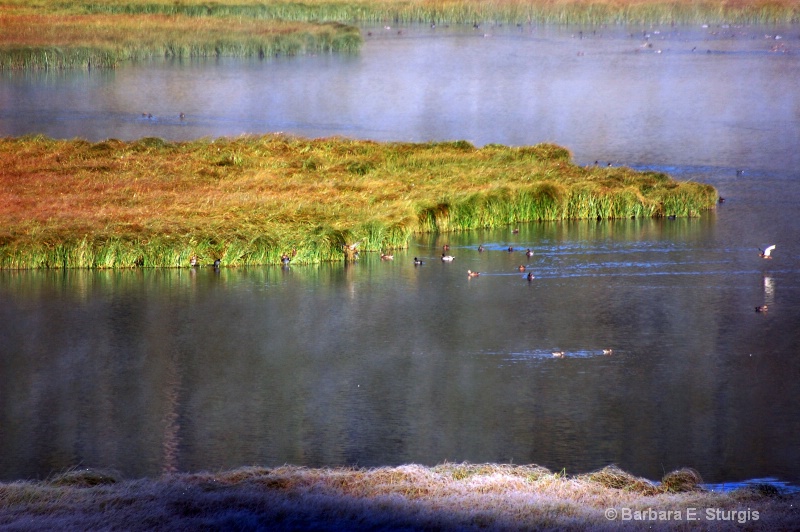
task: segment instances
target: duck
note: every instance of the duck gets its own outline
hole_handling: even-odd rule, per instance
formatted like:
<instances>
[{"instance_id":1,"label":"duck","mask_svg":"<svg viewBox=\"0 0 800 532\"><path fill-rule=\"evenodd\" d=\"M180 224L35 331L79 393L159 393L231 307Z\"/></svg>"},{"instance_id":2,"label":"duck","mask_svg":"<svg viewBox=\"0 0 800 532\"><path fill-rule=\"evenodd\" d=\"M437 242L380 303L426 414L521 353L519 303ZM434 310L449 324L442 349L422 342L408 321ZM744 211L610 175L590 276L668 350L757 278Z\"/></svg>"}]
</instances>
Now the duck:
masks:
<instances>
[{"instance_id":1,"label":"duck","mask_svg":"<svg viewBox=\"0 0 800 532\"><path fill-rule=\"evenodd\" d=\"M565 352L563 351L555 351L557 352L553 352L552 355L555 358L564 358L565 356Z\"/></svg>"},{"instance_id":2,"label":"duck","mask_svg":"<svg viewBox=\"0 0 800 532\"><path fill-rule=\"evenodd\" d=\"M289 264L291 261L291 259L288 254L284 253L281 258L281 261L283 265L289 265Z\"/></svg>"},{"instance_id":3,"label":"duck","mask_svg":"<svg viewBox=\"0 0 800 532\"><path fill-rule=\"evenodd\" d=\"M534 253L529 247L526 252L526 256L528 257L532 257L534 254Z\"/></svg>"},{"instance_id":4,"label":"duck","mask_svg":"<svg viewBox=\"0 0 800 532\"><path fill-rule=\"evenodd\" d=\"M190 257L190 267L194 267L198 266L199 262L198 261L198 257L195 255L194 255Z\"/></svg>"},{"instance_id":5,"label":"duck","mask_svg":"<svg viewBox=\"0 0 800 532\"><path fill-rule=\"evenodd\" d=\"M756 306L755 308L755 312L767 312L768 310L768 306L766 305L762 305L760 306Z\"/></svg>"},{"instance_id":6,"label":"duck","mask_svg":"<svg viewBox=\"0 0 800 532\"><path fill-rule=\"evenodd\" d=\"M512 234L518 234L519 232L519 228L515 228L512 230Z\"/></svg>"},{"instance_id":7,"label":"duck","mask_svg":"<svg viewBox=\"0 0 800 532\"><path fill-rule=\"evenodd\" d=\"M514 251L513 247L511 246L508 247L508 252L510 253Z\"/></svg>"},{"instance_id":8,"label":"duck","mask_svg":"<svg viewBox=\"0 0 800 532\"><path fill-rule=\"evenodd\" d=\"M381 253L380 257L382 261L383 260L393 260L394 258L394 256L393 255Z\"/></svg>"},{"instance_id":9,"label":"duck","mask_svg":"<svg viewBox=\"0 0 800 532\"><path fill-rule=\"evenodd\" d=\"M535 277L533 273L531 272L529 272L526 277L529 282L536 278Z\"/></svg>"},{"instance_id":10,"label":"duck","mask_svg":"<svg viewBox=\"0 0 800 532\"><path fill-rule=\"evenodd\" d=\"M467 273L469 278L473 277L476 277L480 275L480 272L474 272L468 269Z\"/></svg>"},{"instance_id":11,"label":"duck","mask_svg":"<svg viewBox=\"0 0 800 532\"><path fill-rule=\"evenodd\" d=\"M449 250L450 248L451 247L447 244L443 245L443 251L445 252Z\"/></svg>"},{"instance_id":12,"label":"duck","mask_svg":"<svg viewBox=\"0 0 800 532\"><path fill-rule=\"evenodd\" d=\"M216 259L213 263L214 270L215 269L219 269L220 267L221 261L220 259Z\"/></svg>"},{"instance_id":13,"label":"duck","mask_svg":"<svg viewBox=\"0 0 800 532\"><path fill-rule=\"evenodd\" d=\"M771 253L776 247L776 245L770 245L761 251L760 254L761 258L766 259L772 259Z\"/></svg>"},{"instance_id":14,"label":"duck","mask_svg":"<svg viewBox=\"0 0 800 532\"><path fill-rule=\"evenodd\" d=\"M449 262L454 261L455 257L451 255L447 255L443 253L441 259L444 262Z\"/></svg>"},{"instance_id":15,"label":"duck","mask_svg":"<svg viewBox=\"0 0 800 532\"><path fill-rule=\"evenodd\" d=\"M414 257L414 265L421 265L425 262L416 257Z\"/></svg>"},{"instance_id":16,"label":"duck","mask_svg":"<svg viewBox=\"0 0 800 532\"><path fill-rule=\"evenodd\" d=\"M602 352L603 355L609 355L613 354L613 349L603 349Z\"/></svg>"},{"instance_id":17,"label":"duck","mask_svg":"<svg viewBox=\"0 0 800 532\"><path fill-rule=\"evenodd\" d=\"M482 244L478 246L478 252L481 253L484 251L484 247Z\"/></svg>"},{"instance_id":18,"label":"duck","mask_svg":"<svg viewBox=\"0 0 800 532\"><path fill-rule=\"evenodd\" d=\"M527 269L526 268L524 265L519 265L518 267L518 271L523 272Z\"/></svg>"}]
</instances>

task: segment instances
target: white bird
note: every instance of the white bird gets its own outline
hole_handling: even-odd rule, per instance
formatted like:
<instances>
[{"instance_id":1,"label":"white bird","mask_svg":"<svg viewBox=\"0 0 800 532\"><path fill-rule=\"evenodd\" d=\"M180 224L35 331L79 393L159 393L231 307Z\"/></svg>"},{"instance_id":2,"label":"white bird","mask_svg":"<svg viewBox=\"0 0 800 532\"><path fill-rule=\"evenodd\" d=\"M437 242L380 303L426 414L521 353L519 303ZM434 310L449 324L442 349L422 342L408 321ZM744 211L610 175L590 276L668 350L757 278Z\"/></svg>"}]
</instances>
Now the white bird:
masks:
<instances>
[{"instance_id":1,"label":"white bird","mask_svg":"<svg viewBox=\"0 0 800 532\"><path fill-rule=\"evenodd\" d=\"M564 351L558 351L552 353L553 357L558 358L564 358L565 355Z\"/></svg>"},{"instance_id":2,"label":"white bird","mask_svg":"<svg viewBox=\"0 0 800 532\"><path fill-rule=\"evenodd\" d=\"M454 260L455 258L455 257L451 255L447 255L443 253L441 259L442 261L446 262L450 262Z\"/></svg>"},{"instance_id":3,"label":"white bird","mask_svg":"<svg viewBox=\"0 0 800 532\"><path fill-rule=\"evenodd\" d=\"M772 245L767 247L762 251L761 250L760 256L765 259L770 259L772 258L771 253L776 247L776 245Z\"/></svg>"}]
</instances>

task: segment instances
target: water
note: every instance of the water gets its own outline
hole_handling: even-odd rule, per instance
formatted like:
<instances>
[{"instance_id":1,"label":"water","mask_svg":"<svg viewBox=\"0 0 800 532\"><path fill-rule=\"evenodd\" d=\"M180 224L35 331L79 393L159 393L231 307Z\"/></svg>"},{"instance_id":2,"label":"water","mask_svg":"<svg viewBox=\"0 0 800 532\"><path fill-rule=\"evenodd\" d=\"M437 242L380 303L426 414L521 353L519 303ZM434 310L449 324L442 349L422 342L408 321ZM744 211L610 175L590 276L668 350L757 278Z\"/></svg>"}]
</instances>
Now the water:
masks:
<instances>
[{"instance_id":1,"label":"water","mask_svg":"<svg viewBox=\"0 0 800 532\"><path fill-rule=\"evenodd\" d=\"M368 254L356 264L228 269L0 272L0 479L39 478L75 465L116 468L128 476L277 464L369 466L450 461L534 463L576 474L612 463L654 480L678 467L695 467L710 484L765 478L800 482L800 414L794 404L799 391L800 223L794 214L800 198L800 106L794 84L799 77L798 28L646 28L592 29L415 27L389 30L371 27L363 52L355 57L316 56L262 61L203 61L126 66L114 72L4 74L0 89L0 134L132 139L150 135L173 139L282 131L308 136L340 135L381 140L452 140L519 145L550 141L568 146L580 164L624 164L714 184L727 201L701 219L544 223L465 234L422 236L388 262ZM759 259L757 247L778 243L773 261ZM449 265L437 260L446 242L457 259ZM537 276L530 284L517 269L521 263ZM427 264L415 268L412 257L423 257ZM483 274L468 280L467 268Z\"/></svg>"}]
</instances>

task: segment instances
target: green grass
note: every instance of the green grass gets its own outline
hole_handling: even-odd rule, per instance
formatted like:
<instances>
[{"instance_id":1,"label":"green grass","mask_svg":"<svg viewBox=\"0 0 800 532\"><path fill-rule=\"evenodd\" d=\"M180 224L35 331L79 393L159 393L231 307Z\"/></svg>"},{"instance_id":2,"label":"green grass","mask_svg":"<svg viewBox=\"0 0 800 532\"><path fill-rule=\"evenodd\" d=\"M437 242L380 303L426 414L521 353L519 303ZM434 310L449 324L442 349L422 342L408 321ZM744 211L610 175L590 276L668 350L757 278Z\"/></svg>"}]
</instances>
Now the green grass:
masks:
<instances>
[{"instance_id":1,"label":"green grass","mask_svg":"<svg viewBox=\"0 0 800 532\"><path fill-rule=\"evenodd\" d=\"M491 145L478 149L466 141L431 143L382 143L332 138L313 140L277 135L173 143L151 137L129 142L114 140L92 143L81 140L54 140L42 136L0 139L0 205L0 268L58 268L185 267L193 255L207 265L218 258L227 266L279 263L283 253L292 253L297 264L343 260L345 247L358 241L360 251L375 252L404 248L414 234L473 230L541 220L601 219L699 215L717 204L717 190L706 184L675 181L665 174L614 167L581 167L573 164L568 150L549 144L526 147Z\"/></svg>"}]
</instances>

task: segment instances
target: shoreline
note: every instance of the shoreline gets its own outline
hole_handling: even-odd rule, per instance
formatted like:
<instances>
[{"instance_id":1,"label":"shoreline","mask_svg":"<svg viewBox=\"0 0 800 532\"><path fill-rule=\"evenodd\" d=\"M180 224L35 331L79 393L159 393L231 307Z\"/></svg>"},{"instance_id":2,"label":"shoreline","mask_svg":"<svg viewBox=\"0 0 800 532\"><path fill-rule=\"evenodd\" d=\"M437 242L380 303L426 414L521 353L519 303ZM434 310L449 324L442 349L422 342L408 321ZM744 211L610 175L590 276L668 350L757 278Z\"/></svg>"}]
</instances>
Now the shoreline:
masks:
<instances>
[{"instance_id":1,"label":"shoreline","mask_svg":"<svg viewBox=\"0 0 800 532\"><path fill-rule=\"evenodd\" d=\"M143 530L155 527L164 530L195 528L217 529L322 530L368 529L373 530L450 530L591 529L611 530L623 525L660 529L693 528L720 530L761 530L790 529L800 524L800 493L783 494L764 484L722 493L703 489L698 473L688 468L667 474L660 483L637 478L611 465L593 473L571 476L540 467L491 464L447 463L432 467L412 464L368 469L350 468L248 467L217 473L168 474L156 479L122 480L117 473L83 469L69 471L45 481L0 482L0 526L16 530L87 528Z\"/></svg>"}]
</instances>

